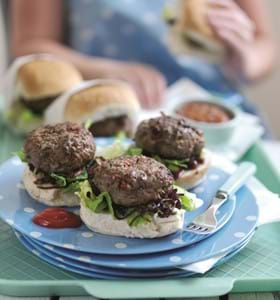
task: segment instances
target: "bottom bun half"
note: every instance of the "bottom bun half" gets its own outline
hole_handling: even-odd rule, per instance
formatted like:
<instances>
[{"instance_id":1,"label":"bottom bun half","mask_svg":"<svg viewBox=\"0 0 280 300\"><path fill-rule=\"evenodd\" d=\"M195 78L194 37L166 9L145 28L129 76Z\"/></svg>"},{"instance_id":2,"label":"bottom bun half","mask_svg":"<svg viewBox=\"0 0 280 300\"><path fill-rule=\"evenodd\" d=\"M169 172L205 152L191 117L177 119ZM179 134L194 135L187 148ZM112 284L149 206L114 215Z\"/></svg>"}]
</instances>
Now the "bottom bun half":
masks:
<instances>
[{"instance_id":1,"label":"bottom bun half","mask_svg":"<svg viewBox=\"0 0 280 300\"><path fill-rule=\"evenodd\" d=\"M71 207L76 206L80 204L79 198L72 192L66 192L62 190L64 189L44 189L40 188L34 183L36 179L36 178L32 171L27 167L24 172L23 177L23 183L28 193L31 197L39 202L49 206L66 206Z\"/></svg>"},{"instance_id":2,"label":"bottom bun half","mask_svg":"<svg viewBox=\"0 0 280 300\"><path fill-rule=\"evenodd\" d=\"M130 227L126 220L118 220L113 218L112 215L103 213L99 214L94 213L89 209L81 202L80 216L83 221L88 228L93 231L98 233L116 236L123 236L129 238L156 238L166 236L175 232L182 229L184 221L184 210L177 210L176 214L171 216L167 218L160 218L155 216L151 222L151 223L142 225L135 227Z\"/></svg>"},{"instance_id":3,"label":"bottom bun half","mask_svg":"<svg viewBox=\"0 0 280 300\"><path fill-rule=\"evenodd\" d=\"M210 166L211 162L211 153L208 151L205 152L205 157L204 162L200 164L194 169L180 172L179 177L176 181L176 185L186 189L190 189L193 188L198 185L204 180Z\"/></svg>"}]
</instances>

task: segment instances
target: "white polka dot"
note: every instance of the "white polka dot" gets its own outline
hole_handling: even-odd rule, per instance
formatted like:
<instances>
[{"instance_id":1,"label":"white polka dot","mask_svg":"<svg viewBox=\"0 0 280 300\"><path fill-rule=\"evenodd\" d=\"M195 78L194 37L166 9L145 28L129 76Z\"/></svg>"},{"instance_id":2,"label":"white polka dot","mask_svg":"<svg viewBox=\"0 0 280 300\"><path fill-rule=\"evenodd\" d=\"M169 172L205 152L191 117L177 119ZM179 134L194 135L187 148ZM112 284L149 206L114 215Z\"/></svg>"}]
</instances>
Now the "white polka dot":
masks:
<instances>
[{"instance_id":1,"label":"white polka dot","mask_svg":"<svg viewBox=\"0 0 280 300\"><path fill-rule=\"evenodd\" d=\"M93 237L94 234L91 232L82 232L81 235L85 238L89 238Z\"/></svg>"},{"instance_id":2,"label":"white polka dot","mask_svg":"<svg viewBox=\"0 0 280 300\"><path fill-rule=\"evenodd\" d=\"M247 216L246 219L248 221L256 221L257 219L257 217L255 216Z\"/></svg>"},{"instance_id":3,"label":"white polka dot","mask_svg":"<svg viewBox=\"0 0 280 300\"><path fill-rule=\"evenodd\" d=\"M124 263L123 263L116 264L120 267L125 267L127 265Z\"/></svg>"},{"instance_id":4,"label":"white polka dot","mask_svg":"<svg viewBox=\"0 0 280 300\"><path fill-rule=\"evenodd\" d=\"M88 256L81 256L80 255L79 260L87 262L90 262L91 260L92 259Z\"/></svg>"},{"instance_id":5,"label":"white polka dot","mask_svg":"<svg viewBox=\"0 0 280 300\"><path fill-rule=\"evenodd\" d=\"M216 213L216 215L219 215L221 213L220 210L217 210Z\"/></svg>"},{"instance_id":6,"label":"white polka dot","mask_svg":"<svg viewBox=\"0 0 280 300\"><path fill-rule=\"evenodd\" d=\"M153 24L157 23L158 19L155 13L150 12L146 12L143 16L143 18L142 18L144 23L147 25L155 25Z\"/></svg>"},{"instance_id":7,"label":"white polka dot","mask_svg":"<svg viewBox=\"0 0 280 300\"><path fill-rule=\"evenodd\" d=\"M107 21L113 18L114 14L113 10L111 9L105 9L107 10L103 10L101 13L101 17L102 19Z\"/></svg>"},{"instance_id":8,"label":"white polka dot","mask_svg":"<svg viewBox=\"0 0 280 300\"><path fill-rule=\"evenodd\" d=\"M106 46L105 46L104 50L104 54L109 56L113 56L117 54L118 52L118 50L116 46L114 45L108 45Z\"/></svg>"},{"instance_id":9,"label":"white polka dot","mask_svg":"<svg viewBox=\"0 0 280 300\"><path fill-rule=\"evenodd\" d=\"M181 261L183 259L181 257L177 256L171 256L169 259L170 261L176 263Z\"/></svg>"},{"instance_id":10,"label":"white polka dot","mask_svg":"<svg viewBox=\"0 0 280 300\"><path fill-rule=\"evenodd\" d=\"M4 196L0 195L0 200L3 200L4 198Z\"/></svg>"},{"instance_id":11,"label":"white polka dot","mask_svg":"<svg viewBox=\"0 0 280 300\"><path fill-rule=\"evenodd\" d=\"M183 240L179 238L175 239L173 239L172 242L174 244L182 244L183 242Z\"/></svg>"},{"instance_id":12,"label":"white polka dot","mask_svg":"<svg viewBox=\"0 0 280 300\"><path fill-rule=\"evenodd\" d=\"M65 265L61 264L59 264L58 267L66 269L65 268L67 267Z\"/></svg>"},{"instance_id":13,"label":"white polka dot","mask_svg":"<svg viewBox=\"0 0 280 300\"><path fill-rule=\"evenodd\" d=\"M13 225L14 223L15 222L11 219L6 219L6 221L9 225Z\"/></svg>"},{"instance_id":14,"label":"white polka dot","mask_svg":"<svg viewBox=\"0 0 280 300\"><path fill-rule=\"evenodd\" d=\"M196 193L200 193L204 192L204 187L201 186L194 189L195 194Z\"/></svg>"},{"instance_id":15,"label":"white polka dot","mask_svg":"<svg viewBox=\"0 0 280 300\"><path fill-rule=\"evenodd\" d=\"M61 257L55 257L55 259L59 261L64 262L64 259Z\"/></svg>"},{"instance_id":16,"label":"white polka dot","mask_svg":"<svg viewBox=\"0 0 280 300\"><path fill-rule=\"evenodd\" d=\"M24 210L24 212L29 213L33 213L36 211L34 209L29 207L25 207Z\"/></svg>"},{"instance_id":17,"label":"white polka dot","mask_svg":"<svg viewBox=\"0 0 280 300\"><path fill-rule=\"evenodd\" d=\"M30 232L30 235L34 238L38 238L42 236L42 233L34 231L35 232Z\"/></svg>"},{"instance_id":18,"label":"white polka dot","mask_svg":"<svg viewBox=\"0 0 280 300\"><path fill-rule=\"evenodd\" d=\"M132 35L135 31L135 26L132 24L126 24L122 26L120 30L123 35L128 36Z\"/></svg>"},{"instance_id":19,"label":"white polka dot","mask_svg":"<svg viewBox=\"0 0 280 300\"><path fill-rule=\"evenodd\" d=\"M20 159L16 157L17 158L12 159L11 163L16 166L19 166L23 164L21 160Z\"/></svg>"},{"instance_id":20,"label":"white polka dot","mask_svg":"<svg viewBox=\"0 0 280 300\"><path fill-rule=\"evenodd\" d=\"M119 242L121 243L116 243L115 246L115 248L120 249L122 249L127 248L127 244L123 243Z\"/></svg>"},{"instance_id":21,"label":"white polka dot","mask_svg":"<svg viewBox=\"0 0 280 300\"><path fill-rule=\"evenodd\" d=\"M25 185L24 187L23 183L19 183L15 186L19 189L25 190Z\"/></svg>"},{"instance_id":22,"label":"white polka dot","mask_svg":"<svg viewBox=\"0 0 280 300\"><path fill-rule=\"evenodd\" d=\"M220 176L219 178L219 175L215 174L211 174L209 177L209 179L214 181L219 180Z\"/></svg>"},{"instance_id":23,"label":"white polka dot","mask_svg":"<svg viewBox=\"0 0 280 300\"><path fill-rule=\"evenodd\" d=\"M234 232L234 237L239 238L243 238L245 235L245 233L243 232L236 232L235 234Z\"/></svg>"},{"instance_id":24,"label":"white polka dot","mask_svg":"<svg viewBox=\"0 0 280 300\"><path fill-rule=\"evenodd\" d=\"M36 250L32 250L32 253L38 256L40 256L40 253Z\"/></svg>"},{"instance_id":25,"label":"white polka dot","mask_svg":"<svg viewBox=\"0 0 280 300\"><path fill-rule=\"evenodd\" d=\"M54 249L54 247L50 245L45 244L44 247L45 248L51 251L55 250Z\"/></svg>"},{"instance_id":26,"label":"white polka dot","mask_svg":"<svg viewBox=\"0 0 280 300\"><path fill-rule=\"evenodd\" d=\"M73 249L76 247L72 244L65 243L64 245L63 243L63 246L64 248Z\"/></svg>"}]
</instances>

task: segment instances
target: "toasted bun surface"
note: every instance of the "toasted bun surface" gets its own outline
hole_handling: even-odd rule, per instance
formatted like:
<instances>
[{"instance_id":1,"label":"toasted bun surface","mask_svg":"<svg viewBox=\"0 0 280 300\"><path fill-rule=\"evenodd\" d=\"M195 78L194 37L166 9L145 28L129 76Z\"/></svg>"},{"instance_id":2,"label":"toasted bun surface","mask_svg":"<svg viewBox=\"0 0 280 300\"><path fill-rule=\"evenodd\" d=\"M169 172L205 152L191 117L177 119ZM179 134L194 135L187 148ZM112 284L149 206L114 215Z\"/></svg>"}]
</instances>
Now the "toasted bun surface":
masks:
<instances>
[{"instance_id":1,"label":"toasted bun surface","mask_svg":"<svg viewBox=\"0 0 280 300\"><path fill-rule=\"evenodd\" d=\"M19 95L25 98L25 100L39 100L42 98L59 95L60 94L74 86L76 84L82 81L82 76L75 67L71 64L61 60L53 59L36 59L32 61L25 64L20 67L17 73L17 91Z\"/></svg>"},{"instance_id":2,"label":"toasted bun surface","mask_svg":"<svg viewBox=\"0 0 280 300\"><path fill-rule=\"evenodd\" d=\"M118 236L124 236L130 238L156 238L165 236L173 233L181 229L182 229L184 221L184 210L178 210L176 214L171 216L167 218L162 218L154 217L151 223L143 225L136 227L131 227L128 225L126 220L119 220L115 219L109 214L97 214L93 212L89 209L81 202L80 216L83 221L87 227L93 231L98 233L111 235Z\"/></svg>"},{"instance_id":3,"label":"toasted bun surface","mask_svg":"<svg viewBox=\"0 0 280 300\"><path fill-rule=\"evenodd\" d=\"M189 189L194 187L201 183L203 181L208 170L211 162L211 155L209 151L206 151L205 158L203 163L198 165L196 169L187 171L183 171L179 174L179 178L176 181L176 185L177 185L186 189Z\"/></svg>"},{"instance_id":4,"label":"toasted bun surface","mask_svg":"<svg viewBox=\"0 0 280 300\"><path fill-rule=\"evenodd\" d=\"M38 201L39 202L49 206L66 206L71 207L76 206L80 204L79 198L73 193L69 192L65 192L61 189L42 189L38 188L36 184L33 183L36 179L34 175L29 168L30 167L27 167L24 172L23 177L23 183L28 193L33 199Z\"/></svg>"},{"instance_id":5,"label":"toasted bun surface","mask_svg":"<svg viewBox=\"0 0 280 300\"><path fill-rule=\"evenodd\" d=\"M107 83L103 82L81 90L74 94L69 98L65 107L65 120L80 123L90 119L94 121L100 121L108 117L120 116L124 114L129 116L139 110L140 106L136 94L130 86L121 82L111 82Z\"/></svg>"}]
</instances>

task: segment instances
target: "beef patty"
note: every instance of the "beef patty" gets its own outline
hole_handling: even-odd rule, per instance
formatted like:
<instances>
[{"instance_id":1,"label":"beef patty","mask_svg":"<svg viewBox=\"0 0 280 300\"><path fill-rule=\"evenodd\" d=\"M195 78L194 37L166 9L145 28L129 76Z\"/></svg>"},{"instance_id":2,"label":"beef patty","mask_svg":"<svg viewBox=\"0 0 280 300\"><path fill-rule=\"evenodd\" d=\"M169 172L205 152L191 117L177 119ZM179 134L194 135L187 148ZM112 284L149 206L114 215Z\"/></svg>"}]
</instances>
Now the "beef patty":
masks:
<instances>
[{"instance_id":1,"label":"beef patty","mask_svg":"<svg viewBox=\"0 0 280 300\"><path fill-rule=\"evenodd\" d=\"M39 128L31 132L27 138L24 147L27 162L35 169L48 174L55 173L66 175L84 167L94 158L96 148L93 142L91 133L83 127L77 124L67 122L52 125L48 125Z\"/></svg>"},{"instance_id":2,"label":"beef patty","mask_svg":"<svg viewBox=\"0 0 280 300\"><path fill-rule=\"evenodd\" d=\"M132 134L132 123L128 116L122 115L122 116L106 118L104 120L93 123L89 129L95 137L107 137L114 136L120 132L124 132L129 138Z\"/></svg>"},{"instance_id":3,"label":"beef patty","mask_svg":"<svg viewBox=\"0 0 280 300\"><path fill-rule=\"evenodd\" d=\"M139 147L149 154L158 155L163 158L178 159L192 159L199 156L204 146L204 136L201 131L189 125L184 118L178 118L162 115L162 116L144 121L139 124L135 136L135 140L137 147Z\"/></svg>"},{"instance_id":4,"label":"beef patty","mask_svg":"<svg viewBox=\"0 0 280 300\"><path fill-rule=\"evenodd\" d=\"M128 207L133 207L151 202L159 199L162 194L167 192L172 186L174 180L170 171L162 164L154 160L154 159L143 156L123 156L108 160L98 159L89 171L90 182L101 192L105 191L110 193L113 202L116 204Z\"/></svg>"}]
</instances>

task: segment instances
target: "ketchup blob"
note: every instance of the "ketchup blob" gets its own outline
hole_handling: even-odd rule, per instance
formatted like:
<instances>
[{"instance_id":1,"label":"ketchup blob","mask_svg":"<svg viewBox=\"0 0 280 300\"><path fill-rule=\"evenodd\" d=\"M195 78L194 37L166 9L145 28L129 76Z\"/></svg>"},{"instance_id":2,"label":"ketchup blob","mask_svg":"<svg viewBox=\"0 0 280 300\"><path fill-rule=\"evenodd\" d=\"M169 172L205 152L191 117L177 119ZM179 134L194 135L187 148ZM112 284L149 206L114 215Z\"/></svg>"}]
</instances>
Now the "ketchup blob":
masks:
<instances>
[{"instance_id":1,"label":"ketchup blob","mask_svg":"<svg viewBox=\"0 0 280 300\"><path fill-rule=\"evenodd\" d=\"M47 208L33 217L32 221L37 225L42 227L53 228L73 228L80 227L82 224L80 217L71 212L68 211L62 208Z\"/></svg>"}]
</instances>

